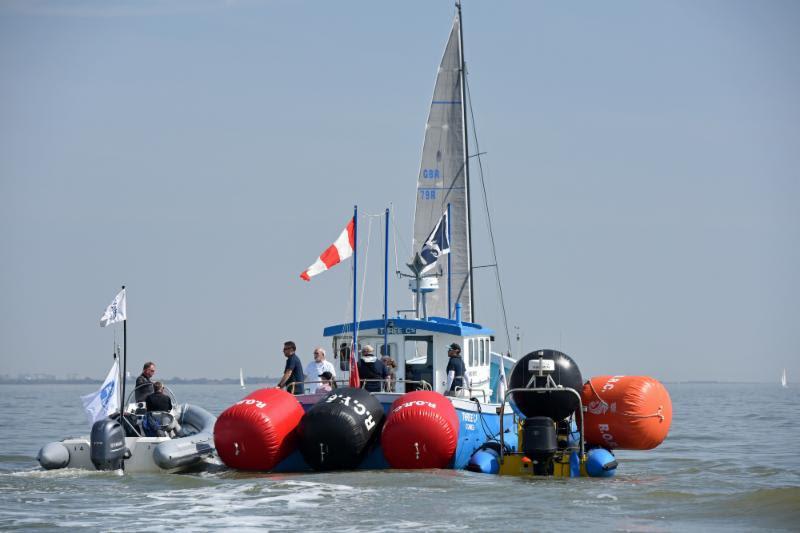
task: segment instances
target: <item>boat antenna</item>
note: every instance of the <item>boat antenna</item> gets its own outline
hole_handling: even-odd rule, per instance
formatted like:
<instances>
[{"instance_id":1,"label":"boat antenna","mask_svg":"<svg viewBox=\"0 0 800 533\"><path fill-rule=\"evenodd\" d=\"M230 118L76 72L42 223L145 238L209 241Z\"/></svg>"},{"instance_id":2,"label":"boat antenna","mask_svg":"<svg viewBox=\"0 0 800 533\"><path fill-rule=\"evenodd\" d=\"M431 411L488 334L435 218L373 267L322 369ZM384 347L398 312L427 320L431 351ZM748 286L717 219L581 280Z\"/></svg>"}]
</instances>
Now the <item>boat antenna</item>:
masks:
<instances>
[{"instance_id":1,"label":"boat antenna","mask_svg":"<svg viewBox=\"0 0 800 533\"><path fill-rule=\"evenodd\" d=\"M471 204L468 141L467 136L468 129L467 124L466 101L467 96L466 89L466 70L464 53L463 28L463 23L461 7L461 1L457 0L455 5L458 13L459 38L460 70L460 82L461 87L463 142L465 179L466 189L467 246L468 256L468 266L470 293L470 320L476 323L474 296L475 291L474 286L473 274L471 213L470 202Z\"/></svg>"}]
</instances>

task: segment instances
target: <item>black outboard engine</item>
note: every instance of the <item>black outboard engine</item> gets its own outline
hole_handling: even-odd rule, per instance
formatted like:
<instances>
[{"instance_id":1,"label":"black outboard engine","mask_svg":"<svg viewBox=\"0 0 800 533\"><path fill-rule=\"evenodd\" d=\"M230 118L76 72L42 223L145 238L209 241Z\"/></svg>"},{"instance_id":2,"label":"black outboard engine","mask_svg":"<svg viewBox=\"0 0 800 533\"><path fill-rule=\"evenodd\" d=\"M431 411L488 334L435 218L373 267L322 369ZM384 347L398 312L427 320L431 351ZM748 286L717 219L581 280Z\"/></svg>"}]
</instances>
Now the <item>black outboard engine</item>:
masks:
<instances>
[{"instance_id":1,"label":"black outboard engine","mask_svg":"<svg viewBox=\"0 0 800 533\"><path fill-rule=\"evenodd\" d=\"M558 448L555 425L551 418L542 416L526 418L523 423L523 442L522 449L525 454L533 460L534 475L548 475L552 474L552 465L550 460Z\"/></svg>"},{"instance_id":2,"label":"black outboard engine","mask_svg":"<svg viewBox=\"0 0 800 533\"><path fill-rule=\"evenodd\" d=\"M117 470L122 468L126 450L125 445L125 432L118 420L113 420L109 418L105 418L94 423L91 432L91 443L90 458L96 469L101 470Z\"/></svg>"},{"instance_id":3,"label":"black outboard engine","mask_svg":"<svg viewBox=\"0 0 800 533\"><path fill-rule=\"evenodd\" d=\"M533 461L533 472L537 475L553 475L555 453L563 454L569 444L570 423L567 419L580 407L580 400L574 391L580 394L583 384L581 373L576 363L569 356L559 351L546 349L531 352L518 361L512 370L509 382L509 389L541 389L536 391L516 391L511 394L512 405L524 416L521 450Z\"/></svg>"}]
</instances>

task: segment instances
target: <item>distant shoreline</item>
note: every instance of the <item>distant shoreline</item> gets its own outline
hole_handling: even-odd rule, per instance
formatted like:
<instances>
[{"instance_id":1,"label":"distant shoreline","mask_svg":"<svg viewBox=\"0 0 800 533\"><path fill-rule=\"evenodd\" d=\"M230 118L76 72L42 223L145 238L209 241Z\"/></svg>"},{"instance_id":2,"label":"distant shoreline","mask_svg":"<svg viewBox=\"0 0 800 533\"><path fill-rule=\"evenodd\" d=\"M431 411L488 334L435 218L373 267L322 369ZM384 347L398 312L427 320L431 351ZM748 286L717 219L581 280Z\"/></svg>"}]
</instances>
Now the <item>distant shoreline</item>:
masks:
<instances>
[{"instance_id":1,"label":"distant shoreline","mask_svg":"<svg viewBox=\"0 0 800 533\"><path fill-rule=\"evenodd\" d=\"M16 378L0 377L0 385L19 385L23 384L34 385L102 385L103 379L84 378L74 379L44 378ZM183 378L173 377L162 381L170 386L181 385L238 385L240 380L233 378L214 379L210 378ZM666 385L680 385L684 384L701 385L721 385L772 384L772 382L728 381L694 380L686 381L661 381ZM245 384L274 384L278 382L278 378L269 376L258 376L256 377L245 377ZM133 385L136 380L128 379L126 385Z\"/></svg>"},{"instance_id":2,"label":"distant shoreline","mask_svg":"<svg viewBox=\"0 0 800 533\"><path fill-rule=\"evenodd\" d=\"M10 378L4 377L0 379L0 385L102 385L103 379L84 378L74 379L44 378ZM175 377L161 380L169 386L181 385L185 384L190 385L239 385L239 379L229 378L220 379L200 378L187 379L183 378ZM260 376L258 377L245 377L244 379L246 384L270 384L278 382L278 378L274 378L269 376ZM131 379L126 381L126 385L135 385L135 380Z\"/></svg>"}]
</instances>

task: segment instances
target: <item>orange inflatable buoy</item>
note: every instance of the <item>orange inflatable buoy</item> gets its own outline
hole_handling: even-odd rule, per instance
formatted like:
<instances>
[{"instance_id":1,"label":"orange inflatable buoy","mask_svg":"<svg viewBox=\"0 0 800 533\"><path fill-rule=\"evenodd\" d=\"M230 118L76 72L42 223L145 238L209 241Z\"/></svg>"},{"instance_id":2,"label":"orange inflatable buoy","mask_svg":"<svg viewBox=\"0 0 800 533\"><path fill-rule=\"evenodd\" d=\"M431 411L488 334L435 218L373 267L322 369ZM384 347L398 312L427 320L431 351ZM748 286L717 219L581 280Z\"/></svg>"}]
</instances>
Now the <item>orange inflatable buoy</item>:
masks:
<instances>
[{"instance_id":1,"label":"orange inflatable buoy","mask_svg":"<svg viewBox=\"0 0 800 533\"><path fill-rule=\"evenodd\" d=\"M670 396L665 387L658 380L645 376L601 376L591 378L584 386L581 394L585 413L584 423L585 439L587 443L610 448L637 450L645 450L655 448L666 438L672 420L672 408Z\"/></svg>"}]
</instances>

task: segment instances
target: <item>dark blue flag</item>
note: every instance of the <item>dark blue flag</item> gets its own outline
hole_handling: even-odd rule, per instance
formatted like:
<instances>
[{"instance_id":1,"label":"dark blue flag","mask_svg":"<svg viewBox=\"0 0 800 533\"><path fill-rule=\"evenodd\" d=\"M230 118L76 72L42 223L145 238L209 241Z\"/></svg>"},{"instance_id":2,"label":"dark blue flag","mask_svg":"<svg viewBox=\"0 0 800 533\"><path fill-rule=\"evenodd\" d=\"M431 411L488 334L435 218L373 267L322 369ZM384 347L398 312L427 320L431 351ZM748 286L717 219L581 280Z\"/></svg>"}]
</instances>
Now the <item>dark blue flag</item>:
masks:
<instances>
[{"instance_id":1,"label":"dark blue flag","mask_svg":"<svg viewBox=\"0 0 800 533\"><path fill-rule=\"evenodd\" d=\"M445 211L428 237L423 245L419 255L423 267L422 272L430 270L435 264L439 256L446 254L450 252L448 212Z\"/></svg>"}]
</instances>

